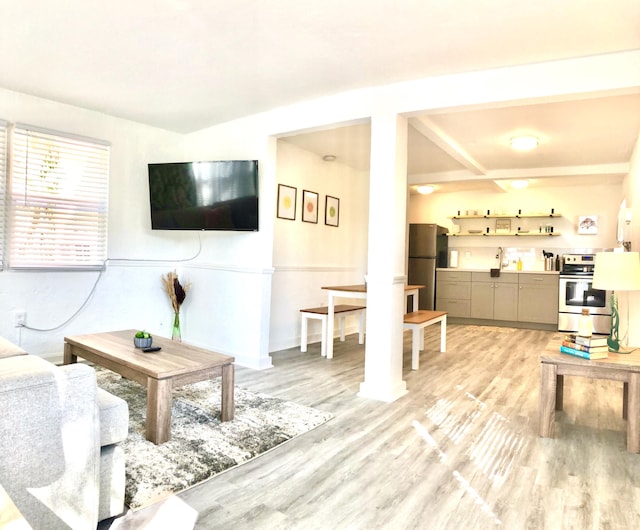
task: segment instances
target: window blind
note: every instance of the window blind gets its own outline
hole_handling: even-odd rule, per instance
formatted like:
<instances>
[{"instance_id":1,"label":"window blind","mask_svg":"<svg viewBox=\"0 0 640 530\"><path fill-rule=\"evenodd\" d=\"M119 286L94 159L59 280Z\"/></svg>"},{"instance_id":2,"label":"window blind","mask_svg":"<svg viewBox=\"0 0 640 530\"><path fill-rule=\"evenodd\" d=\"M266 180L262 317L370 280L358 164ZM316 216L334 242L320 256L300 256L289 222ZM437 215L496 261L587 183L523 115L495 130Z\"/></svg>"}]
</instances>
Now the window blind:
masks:
<instances>
[{"instance_id":1,"label":"window blind","mask_svg":"<svg viewBox=\"0 0 640 530\"><path fill-rule=\"evenodd\" d=\"M110 147L104 142L24 125L16 124L12 132L10 187L11 204L8 266L12 269L57 269L61 270L88 269L102 269L106 260L109 159Z\"/></svg>"},{"instance_id":2,"label":"window blind","mask_svg":"<svg viewBox=\"0 0 640 530\"><path fill-rule=\"evenodd\" d=\"M0 270L4 268L4 245L5 235L6 217L5 206L6 202L5 197L5 191L7 159L7 122L0 120Z\"/></svg>"}]
</instances>

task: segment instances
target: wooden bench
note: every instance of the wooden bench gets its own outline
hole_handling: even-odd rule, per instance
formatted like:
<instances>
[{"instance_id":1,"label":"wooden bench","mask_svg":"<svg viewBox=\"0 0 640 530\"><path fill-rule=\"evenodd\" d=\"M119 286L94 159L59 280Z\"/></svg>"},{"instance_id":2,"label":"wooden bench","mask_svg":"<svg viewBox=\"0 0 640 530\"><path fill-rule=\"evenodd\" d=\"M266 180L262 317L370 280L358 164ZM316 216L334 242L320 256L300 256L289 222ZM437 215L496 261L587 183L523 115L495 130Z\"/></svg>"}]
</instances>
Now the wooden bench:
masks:
<instances>
[{"instance_id":1,"label":"wooden bench","mask_svg":"<svg viewBox=\"0 0 640 530\"><path fill-rule=\"evenodd\" d=\"M308 328L308 319L314 319L321 320L322 326L321 355L326 357L328 306L309 308L300 310L301 316L301 352L307 352ZM340 340L345 341L345 320L346 316L354 314L359 314L359 344L364 344L364 330L365 306L360 306L341 304L343 305L336 305L334 309L334 316L340 317ZM329 340L333 340L332 336Z\"/></svg>"},{"instance_id":2,"label":"wooden bench","mask_svg":"<svg viewBox=\"0 0 640 530\"><path fill-rule=\"evenodd\" d=\"M435 323L440 322L441 339L440 342L440 352L446 352L446 328L447 312L443 311L421 310L405 314L403 327L412 331L412 370L418 370L419 364L419 354L424 348L424 328Z\"/></svg>"}]
</instances>

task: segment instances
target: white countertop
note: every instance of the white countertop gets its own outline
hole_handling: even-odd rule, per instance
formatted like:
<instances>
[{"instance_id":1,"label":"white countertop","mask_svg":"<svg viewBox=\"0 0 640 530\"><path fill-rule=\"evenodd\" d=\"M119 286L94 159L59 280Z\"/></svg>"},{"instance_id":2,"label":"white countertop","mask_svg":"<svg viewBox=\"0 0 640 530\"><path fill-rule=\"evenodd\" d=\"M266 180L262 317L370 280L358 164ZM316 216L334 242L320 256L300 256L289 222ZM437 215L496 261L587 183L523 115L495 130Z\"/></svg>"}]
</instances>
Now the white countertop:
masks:
<instances>
[{"instance_id":1,"label":"white countertop","mask_svg":"<svg viewBox=\"0 0 640 530\"><path fill-rule=\"evenodd\" d=\"M501 269L500 273L503 274L513 273L522 274L543 274L558 275L561 273L558 271L530 270L521 270L519 271L515 269ZM490 272L490 268L437 268L436 271L448 271L471 272Z\"/></svg>"}]
</instances>

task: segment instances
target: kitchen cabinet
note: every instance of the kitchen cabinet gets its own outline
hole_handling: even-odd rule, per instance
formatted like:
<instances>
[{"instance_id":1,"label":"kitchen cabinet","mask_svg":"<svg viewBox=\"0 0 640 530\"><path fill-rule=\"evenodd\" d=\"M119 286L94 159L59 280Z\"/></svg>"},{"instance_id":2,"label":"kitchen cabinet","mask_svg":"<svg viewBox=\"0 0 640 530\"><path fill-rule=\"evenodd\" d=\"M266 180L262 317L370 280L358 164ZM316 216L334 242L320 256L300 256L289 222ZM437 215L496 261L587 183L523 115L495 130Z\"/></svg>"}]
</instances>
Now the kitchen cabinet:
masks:
<instances>
[{"instance_id":1,"label":"kitchen cabinet","mask_svg":"<svg viewBox=\"0 0 640 530\"><path fill-rule=\"evenodd\" d=\"M558 313L558 293L559 283L557 274L528 272L501 272L500 277L491 277L490 273L482 271L446 270L438 269L436 273L436 309L449 312L449 316L473 320L489 320L551 325L557 325Z\"/></svg>"},{"instance_id":2,"label":"kitchen cabinet","mask_svg":"<svg viewBox=\"0 0 640 530\"><path fill-rule=\"evenodd\" d=\"M558 317L558 308L559 284L557 275L531 274L519 274L518 314L517 321L526 322L556 324Z\"/></svg>"},{"instance_id":3,"label":"kitchen cabinet","mask_svg":"<svg viewBox=\"0 0 640 530\"><path fill-rule=\"evenodd\" d=\"M518 312L518 274L504 274L498 277L491 277L489 272L472 272L471 285L471 297L470 314L471 318L513 321L517 320Z\"/></svg>"},{"instance_id":4,"label":"kitchen cabinet","mask_svg":"<svg viewBox=\"0 0 640 530\"><path fill-rule=\"evenodd\" d=\"M449 312L447 316L465 318L470 318L471 292L471 272L457 271L442 271L438 270L436 274L436 310Z\"/></svg>"}]
</instances>

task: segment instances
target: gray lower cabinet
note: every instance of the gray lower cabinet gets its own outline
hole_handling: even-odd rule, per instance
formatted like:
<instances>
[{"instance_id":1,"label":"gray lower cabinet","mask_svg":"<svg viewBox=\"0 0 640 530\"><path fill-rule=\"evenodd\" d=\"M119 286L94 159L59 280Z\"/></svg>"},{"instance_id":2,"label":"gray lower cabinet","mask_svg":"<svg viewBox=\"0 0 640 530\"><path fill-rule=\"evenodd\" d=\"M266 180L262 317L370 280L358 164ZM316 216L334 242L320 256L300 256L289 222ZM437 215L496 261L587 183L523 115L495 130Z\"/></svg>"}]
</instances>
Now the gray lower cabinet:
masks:
<instances>
[{"instance_id":1,"label":"gray lower cabinet","mask_svg":"<svg viewBox=\"0 0 640 530\"><path fill-rule=\"evenodd\" d=\"M518 321L553 324L557 323L558 315L558 298L559 284L557 275L529 274L521 274L519 282L518 313Z\"/></svg>"},{"instance_id":2,"label":"gray lower cabinet","mask_svg":"<svg viewBox=\"0 0 640 530\"><path fill-rule=\"evenodd\" d=\"M442 311L447 311L450 317L470 318L471 290L471 272L445 271L437 271L436 276L436 309Z\"/></svg>"},{"instance_id":3,"label":"gray lower cabinet","mask_svg":"<svg viewBox=\"0 0 640 530\"><path fill-rule=\"evenodd\" d=\"M558 312L558 276L554 274L546 274L503 272L498 278L492 278L489 272L453 271L444 271L438 270L436 274L436 309L448 312L451 317L550 324L557 324Z\"/></svg>"},{"instance_id":4,"label":"gray lower cabinet","mask_svg":"<svg viewBox=\"0 0 640 530\"><path fill-rule=\"evenodd\" d=\"M491 277L489 272L473 272L471 286L471 305L470 314L471 318L514 321L518 319L518 274L503 274L498 277Z\"/></svg>"}]
</instances>

